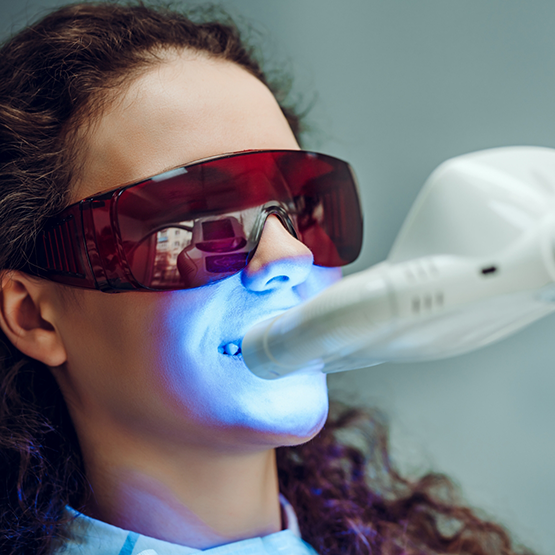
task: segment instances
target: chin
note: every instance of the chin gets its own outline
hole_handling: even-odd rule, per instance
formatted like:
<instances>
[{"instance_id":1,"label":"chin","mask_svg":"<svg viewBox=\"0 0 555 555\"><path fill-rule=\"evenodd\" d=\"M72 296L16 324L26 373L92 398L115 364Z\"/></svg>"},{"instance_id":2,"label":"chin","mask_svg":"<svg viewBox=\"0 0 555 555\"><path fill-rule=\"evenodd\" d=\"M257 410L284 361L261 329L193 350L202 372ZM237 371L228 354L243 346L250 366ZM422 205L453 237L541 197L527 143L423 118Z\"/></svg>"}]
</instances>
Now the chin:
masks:
<instances>
[{"instance_id":1,"label":"chin","mask_svg":"<svg viewBox=\"0 0 555 555\"><path fill-rule=\"evenodd\" d=\"M238 392L224 397L221 402L214 401L208 409L212 426L238 445L246 445L268 448L301 444L310 440L320 431L326 422L329 406L326 375L318 373L292 375L274 380L264 380L256 377L245 380ZM201 412L207 417L207 407L203 406Z\"/></svg>"},{"instance_id":2,"label":"chin","mask_svg":"<svg viewBox=\"0 0 555 555\"><path fill-rule=\"evenodd\" d=\"M326 376L320 373L316 376L306 375L296 377L299 381L288 394L291 405L283 405L288 409L281 414L280 427L283 432L280 445L297 445L307 442L319 433L326 421L329 408L328 392L326 382Z\"/></svg>"},{"instance_id":3,"label":"chin","mask_svg":"<svg viewBox=\"0 0 555 555\"><path fill-rule=\"evenodd\" d=\"M306 429L304 433L300 434L298 433L294 434L290 434L282 439L282 440L277 447L294 446L299 445L305 443L309 441L313 438L321 431L325 424L327 416L327 410L326 412L318 422L318 423L311 427Z\"/></svg>"},{"instance_id":4,"label":"chin","mask_svg":"<svg viewBox=\"0 0 555 555\"><path fill-rule=\"evenodd\" d=\"M272 427L265 435L266 443L275 447L290 446L299 445L307 442L317 435L323 427L326 421L328 413L327 396L325 402L317 407L305 407L295 412L285 415L280 415L280 417Z\"/></svg>"}]
</instances>

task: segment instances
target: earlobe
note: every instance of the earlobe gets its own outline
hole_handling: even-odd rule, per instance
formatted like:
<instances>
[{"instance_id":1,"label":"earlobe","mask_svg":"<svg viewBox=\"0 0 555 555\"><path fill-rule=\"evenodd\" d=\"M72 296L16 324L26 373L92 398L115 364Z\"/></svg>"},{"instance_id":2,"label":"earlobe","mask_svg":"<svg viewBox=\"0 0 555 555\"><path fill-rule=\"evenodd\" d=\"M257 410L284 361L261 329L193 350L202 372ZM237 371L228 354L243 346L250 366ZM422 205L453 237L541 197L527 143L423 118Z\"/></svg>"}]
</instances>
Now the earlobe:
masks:
<instances>
[{"instance_id":1,"label":"earlobe","mask_svg":"<svg viewBox=\"0 0 555 555\"><path fill-rule=\"evenodd\" d=\"M67 357L62 340L54 324L52 305L44 294L44 285L36 280L21 272L15 271L9 271L1 274L0 305L0 327L12 344L23 353L51 367L59 366L65 362Z\"/></svg>"}]
</instances>

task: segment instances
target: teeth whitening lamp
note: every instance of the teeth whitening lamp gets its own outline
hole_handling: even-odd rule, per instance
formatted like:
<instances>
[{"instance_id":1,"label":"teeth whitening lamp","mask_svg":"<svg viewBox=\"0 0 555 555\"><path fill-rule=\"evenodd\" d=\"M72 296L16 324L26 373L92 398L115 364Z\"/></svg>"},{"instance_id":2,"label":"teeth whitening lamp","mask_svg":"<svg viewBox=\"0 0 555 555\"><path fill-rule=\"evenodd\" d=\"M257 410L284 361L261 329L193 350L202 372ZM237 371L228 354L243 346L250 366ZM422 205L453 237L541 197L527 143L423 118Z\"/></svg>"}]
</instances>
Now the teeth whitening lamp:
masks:
<instances>
[{"instance_id":1,"label":"teeth whitening lamp","mask_svg":"<svg viewBox=\"0 0 555 555\"><path fill-rule=\"evenodd\" d=\"M427 361L461 354L492 343L555 311L555 149L535 147L507 147L471 153L444 162L430 176L412 207L387 259L365 271L348 276L312 299L274 318L255 325L245 336L241 347L244 361L253 373L264 378L278 378L299 370L318 370L327 373L366 367L385 362Z\"/></svg>"}]
</instances>

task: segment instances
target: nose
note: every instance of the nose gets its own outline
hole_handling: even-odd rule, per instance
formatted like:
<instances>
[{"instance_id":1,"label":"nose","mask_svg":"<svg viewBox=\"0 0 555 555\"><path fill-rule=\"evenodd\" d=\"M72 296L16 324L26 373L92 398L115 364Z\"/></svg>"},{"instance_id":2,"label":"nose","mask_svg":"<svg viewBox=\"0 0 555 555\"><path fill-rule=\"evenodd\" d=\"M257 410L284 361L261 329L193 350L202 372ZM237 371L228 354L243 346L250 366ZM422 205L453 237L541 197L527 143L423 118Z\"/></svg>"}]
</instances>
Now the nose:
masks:
<instances>
[{"instance_id":1,"label":"nose","mask_svg":"<svg viewBox=\"0 0 555 555\"><path fill-rule=\"evenodd\" d=\"M260 241L253 257L241 274L242 283L247 289L260 292L292 287L305 281L311 271L313 262L313 254L306 246L291 235L275 215L270 215L266 220Z\"/></svg>"}]
</instances>

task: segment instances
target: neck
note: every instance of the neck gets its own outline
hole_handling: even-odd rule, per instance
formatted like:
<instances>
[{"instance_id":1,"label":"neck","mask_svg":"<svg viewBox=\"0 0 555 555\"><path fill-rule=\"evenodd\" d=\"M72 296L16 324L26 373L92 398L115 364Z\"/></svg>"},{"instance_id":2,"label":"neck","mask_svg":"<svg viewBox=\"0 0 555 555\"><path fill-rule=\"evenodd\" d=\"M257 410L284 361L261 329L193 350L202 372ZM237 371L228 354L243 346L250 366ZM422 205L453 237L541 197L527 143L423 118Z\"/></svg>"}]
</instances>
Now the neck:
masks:
<instances>
[{"instance_id":1,"label":"neck","mask_svg":"<svg viewBox=\"0 0 555 555\"><path fill-rule=\"evenodd\" d=\"M87 476L94 492L86 505L85 512L91 516L122 528L170 542L199 549L205 549L223 544L277 532L281 527L275 451L271 449L243 453L237 452L211 451L204 446L192 445L149 445L126 434L117 435L112 427L110 436L81 438Z\"/></svg>"}]
</instances>

